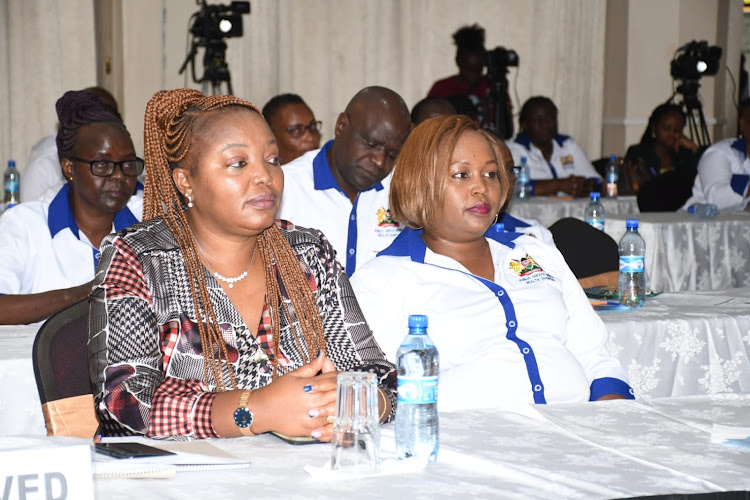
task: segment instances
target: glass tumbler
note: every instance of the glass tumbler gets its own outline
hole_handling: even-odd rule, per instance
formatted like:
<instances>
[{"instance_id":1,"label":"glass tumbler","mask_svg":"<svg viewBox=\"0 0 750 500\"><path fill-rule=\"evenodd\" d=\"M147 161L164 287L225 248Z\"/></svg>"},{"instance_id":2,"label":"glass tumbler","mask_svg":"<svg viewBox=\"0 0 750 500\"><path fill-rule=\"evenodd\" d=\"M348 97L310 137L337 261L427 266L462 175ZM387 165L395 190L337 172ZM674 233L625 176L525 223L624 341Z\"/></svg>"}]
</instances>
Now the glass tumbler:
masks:
<instances>
[{"instance_id":1,"label":"glass tumbler","mask_svg":"<svg viewBox=\"0 0 750 500\"><path fill-rule=\"evenodd\" d=\"M337 375L336 415L334 422L331 462L331 469L356 473L378 471L380 441L377 380L375 374L362 372L344 372Z\"/></svg>"}]
</instances>

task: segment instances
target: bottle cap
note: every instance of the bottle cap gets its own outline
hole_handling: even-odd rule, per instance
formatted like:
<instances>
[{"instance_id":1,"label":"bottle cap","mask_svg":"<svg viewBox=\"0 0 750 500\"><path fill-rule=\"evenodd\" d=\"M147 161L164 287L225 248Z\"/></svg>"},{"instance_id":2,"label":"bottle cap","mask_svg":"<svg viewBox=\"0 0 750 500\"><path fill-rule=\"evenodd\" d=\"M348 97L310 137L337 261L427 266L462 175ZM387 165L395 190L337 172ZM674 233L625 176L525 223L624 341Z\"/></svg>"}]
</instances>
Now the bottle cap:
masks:
<instances>
[{"instance_id":1,"label":"bottle cap","mask_svg":"<svg viewBox=\"0 0 750 500\"><path fill-rule=\"evenodd\" d=\"M695 203L687 208L687 212L691 214L693 214L695 213L696 205Z\"/></svg>"},{"instance_id":2,"label":"bottle cap","mask_svg":"<svg viewBox=\"0 0 750 500\"><path fill-rule=\"evenodd\" d=\"M627 219L626 222L626 228L636 228L636 230L639 226L639 220L637 219Z\"/></svg>"},{"instance_id":3,"label":"bottle cap","mask_svg":"<svg viewBox=\"0 0 750 500\"><path fill-rule=\"evenodd\" d=\"M590 195L590 199L593 201L598 201L600 198L600 193L598 192L591 192Z\"/></svg>"},{"instance_id":4,"label":"bottle cap","mask_svg":"<svg viewBox=\"0 0 750 500\"><path fill-rule=\"evenodd\" d=\"M13 160L9 160L8 162L8 166L10 167L14 167L15 165L15 161Z\"/></svg>"},{"instance_id":5,"label":"bottle cap","mask_svg":"<svg viewBox=\"0 0 750 500\"><path fill-rule=\"evenodd\" d=\"M527 157L525 156L521 156L521 163L524 164L527 162Z\"/></svg>"},{"instance_id":6,"label":"bottle cap","mask_svg":"<svg viewBox=\"0 0 750 500\"><path fill-rule=\"evenodd\" d=\"M616 155L612 154L614 155L610 155L610 158L609 158L611 162L615 162L616 160Z\"/></svg>"},{"instance_id":7,"label":"bottle cap","mask_svg":"<svg viewBox=\"0 0 750 500\"><path fill-rule=\"evenodd\" d=\"M425 315L410 315L408 319L408 328L428 328L428 317Z\"/></svg>"}]
</instances>

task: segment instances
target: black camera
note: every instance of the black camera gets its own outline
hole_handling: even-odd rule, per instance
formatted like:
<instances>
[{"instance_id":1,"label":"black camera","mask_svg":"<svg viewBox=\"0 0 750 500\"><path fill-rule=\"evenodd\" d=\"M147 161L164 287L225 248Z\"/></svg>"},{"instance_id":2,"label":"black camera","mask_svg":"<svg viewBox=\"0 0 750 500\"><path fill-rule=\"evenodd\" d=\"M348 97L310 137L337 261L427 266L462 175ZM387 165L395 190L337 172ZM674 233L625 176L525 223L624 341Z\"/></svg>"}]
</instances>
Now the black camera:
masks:
<instances>
[{"instance_id":1,"label":"black camera","mask_svg":"<svg viewBox=\"0 0 750 500\"><path fill-rule=\"evenodd\" d=\"M500 69L505 69L509 67L517 67L519 64L519 57L516 51L511 49L507 49L499 46L494 49L487 52L487 63L488 71L493 74Z\"/></svg>"},{"instance_id":2,"label":"black camera","mask_svg":"<svg viewBox=\"0 0 750 500\"><path fill-rule=\"evenodd\" d=\"M702 76L714 76L718 71L722 52L722 48L718 46L709 46L707 41L696 41L694 40L685 45L678 50L679 54L671 61L671 77L678 79L698 79Z\"/></svg>"},{"instance_id":3,"label":"black camera","mask_svg":"<svg viewBox=\"0 0 750 500\"><path fill-rule=\"evenodd\" d=\"M212 39L219 39L227 37L241 37L243 33L242 15L250 13L250 1L233 1L228 5L219 5L207 4L205 0L199 0L200 10L194 15L195 19L190 29L191 33L197 38Z\"/></svg>"}]
</instances>

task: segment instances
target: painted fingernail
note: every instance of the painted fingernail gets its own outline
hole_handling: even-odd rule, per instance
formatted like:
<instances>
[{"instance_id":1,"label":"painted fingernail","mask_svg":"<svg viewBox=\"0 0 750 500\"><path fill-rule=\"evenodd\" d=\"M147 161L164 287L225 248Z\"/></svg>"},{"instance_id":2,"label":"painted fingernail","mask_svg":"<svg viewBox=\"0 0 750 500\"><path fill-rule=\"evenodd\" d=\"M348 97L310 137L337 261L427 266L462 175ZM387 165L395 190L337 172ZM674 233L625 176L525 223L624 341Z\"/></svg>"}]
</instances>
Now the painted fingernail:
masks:
<instances>
[{"instance_id":1,"label":"painted fingernail","mask_svg":"<svg viewBox=\"0 0 750 500\"><path fill-rule=\"evenodd\" d=\"M312 389L312 385L308 385L310 384L306 385L305 385L303 389L304 389L304 392L310 392Z\"/></svg>"},{"instance_id":2,"label":"painted fingernail","mask_svg":"<svg viewBox=\"0 0 750 500\"><path fill-rule=\"evenodd\" d=\"M310 418L314 418L318 416L319 414L319 410L317 409L312 409L310 410L309 410L308 414Z\"/></svg>"},{"instance_id":3,"label":"painted fingernail","mask_svg":"<svg viewBox=\"0 0 750 500\"><path fill-rule=\"evenodd\" d=\"M322 433L323 432L315 430L317 431L312 431L311 435L315 440L320 439L321 435L322 437Z\"/></svg>"}]
</instances>

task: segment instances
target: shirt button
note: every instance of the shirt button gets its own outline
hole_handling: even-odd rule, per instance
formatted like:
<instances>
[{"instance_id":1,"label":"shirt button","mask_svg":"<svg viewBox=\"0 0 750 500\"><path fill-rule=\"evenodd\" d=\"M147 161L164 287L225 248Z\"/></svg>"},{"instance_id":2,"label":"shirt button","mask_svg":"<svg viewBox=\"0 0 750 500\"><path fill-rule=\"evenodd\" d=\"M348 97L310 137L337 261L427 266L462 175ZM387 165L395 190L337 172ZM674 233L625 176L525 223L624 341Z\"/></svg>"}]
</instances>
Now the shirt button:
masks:
<instances>
[{"instance_id":1,"label":"shirt button","mask_svg":"<svg viewBox=\"0 0 750 500\"><path fill-rule=\"evenodd\" d=\"M502 297L504 294L504 290L500 290L497 292L497 296L499 297Z\"/></svg>"},{"instance_id":2,"label":"shirt button","mask_svg":"<svg viewBox=\"0 0 750 500\"><path fill-rule=\"evenodd\" d=\"M516 322L513 320L511 320L507 322L508 327L512 328L516 326Z\"/></svg>"},{"instance_id":3,"label":"shirt button","mask_svg":"<svg viewBox=\"0 0 750 500\"><path fill-rule=\"evenodd\" d=\"M351 216L351 220L354 221L356 220L356 215L352 214Z\"/></svg>"},{"instance_id":4,"label":"shirt button","mask_svg":"<svg viewBox=\"0 0 750 500\"><path fill-rule=\"evenodd\" d=\"M96 252L95 254L95 258L98 259L99 259L101 254L99 253L101 252Z\"/></svg>"},{"instance_id":5,"label":"shirt button","mask_svg":"<svg viewBox=\"0 0 750 500\"><path fill-rule=\"evenodd\" d=\"M629 389L629 393L632 395L634 395L634 391L631 387L631 389Z\"/></svg>"},{"instance_id":6,"label":"shirt button","mask_svg":"<svg viewBox=\"0 0 750 500\"><path fill-rule=\"evenodd\" d=\"M349 254L352 255L356 254L355 253L355 249L351 248L349 250Z\"/></svg>"},{"instance_id":7,"label":"shirt button","mask_svg":"<svg viewBox=\"0 0 750 500\"><path fill-rule=\"evenodd\" d=\"M542 389L541 385L537 384L534 387L534 391L536 392L540 392Z\"/></svg>"},{"instance_id":8,"label":"shirt button","mask_svg":"<svg viewBox=\"0 0 750 500\"><path fill-rule=\"evenodd\" d=\"M528 355L530 351L528 347L524 347L522 350L523 354Z\"/></svg>"}]
</instances>

